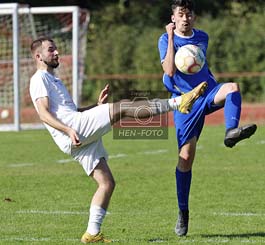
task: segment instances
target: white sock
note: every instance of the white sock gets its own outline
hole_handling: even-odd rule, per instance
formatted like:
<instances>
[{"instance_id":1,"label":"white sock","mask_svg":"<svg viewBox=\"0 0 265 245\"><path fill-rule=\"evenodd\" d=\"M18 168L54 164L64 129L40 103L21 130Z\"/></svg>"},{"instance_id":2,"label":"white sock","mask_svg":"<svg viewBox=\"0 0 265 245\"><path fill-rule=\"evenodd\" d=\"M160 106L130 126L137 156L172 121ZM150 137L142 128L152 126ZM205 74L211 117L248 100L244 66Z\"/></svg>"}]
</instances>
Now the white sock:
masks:
<instances>
[{"instance_id":1,"label":"white sock","mask_svg":"<svg viewBox=\"0 0 265 245\"><path fill-rule=\"evenodd\" d=\"M181 104L182 98L181 96L176 96L178 97L168 99L168 104L170 109L173 110L177 110L179 105Z\"/></svg>"},{"instance_id":2,"label":"white sock","mask_svg":"<svg viewBox=\"0 0 265 245\"><path fill-rule=\"evenodd\" d=\"M93 205L90 208L90 213L89 220L88 224L87 231L89 234L94 235L98 234L100 232L100 228L104 218L106 214L106 210L105 210L99 206Z\"/></svg>"}]
</instances>

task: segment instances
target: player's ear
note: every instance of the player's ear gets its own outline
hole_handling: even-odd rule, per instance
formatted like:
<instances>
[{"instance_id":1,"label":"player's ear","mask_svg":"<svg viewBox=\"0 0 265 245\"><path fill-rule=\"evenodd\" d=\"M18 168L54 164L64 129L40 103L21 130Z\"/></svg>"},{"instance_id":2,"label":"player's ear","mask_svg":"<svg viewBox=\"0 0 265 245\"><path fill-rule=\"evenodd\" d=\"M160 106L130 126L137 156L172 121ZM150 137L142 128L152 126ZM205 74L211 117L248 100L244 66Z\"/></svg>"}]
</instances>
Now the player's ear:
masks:
<instances>
[{"instance_id":1,"label":"player's ear","mask_svg":"<svg viewBox=\"0 0 265 245\"><path fill-rule=\"evenodd\" d=\"M38 52L36 52L34 56L35 59L37 60L41 60L41 54Z\"/></svg>"},{"instance_id":2,"label":"player's ear","mask_svg":"<svg viewBox=\"0 0 265 245\"><path fill-rule=\"evenodd\" d=\"M175 23L175 19L174 15L171 15L171 20L174 24Z\"/></svg>"}]
</instances>

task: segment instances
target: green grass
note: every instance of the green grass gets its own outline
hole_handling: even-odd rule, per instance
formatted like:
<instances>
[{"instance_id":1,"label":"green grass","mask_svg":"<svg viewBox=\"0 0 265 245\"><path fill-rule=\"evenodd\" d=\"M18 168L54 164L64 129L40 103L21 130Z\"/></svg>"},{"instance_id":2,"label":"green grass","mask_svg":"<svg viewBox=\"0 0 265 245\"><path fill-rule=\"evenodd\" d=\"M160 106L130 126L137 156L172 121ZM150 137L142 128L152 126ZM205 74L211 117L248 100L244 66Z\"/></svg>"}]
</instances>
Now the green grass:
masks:
<instances>
[{"instance_id":1,"label":"green grass","mask_svg":"<svg viewBox=\"0 0 265 245\"><path fill-rule=\"evenodd\" d=\"M193 170L193 178L190 199L190 224L188 236L183 238L177 238L173 231L175 225L177 213L177 203L175 193L175 179L174 175L177 158L177 148L174 133L174 129L170 129L168 140L112 140L112 132L104 137L105 145L110 155L109 163L116 181L116 186L107 215L102 226L103 232L117 244L261 244L265 244L265 207L264 203L265 191L264 175L265 171L264 153L265 137L265 126L259 127L256 133L252 138L240 143L233 149L224 148L223 144L224 128L220 127L205 127L198 144L198 148ZM24 131L19 133L11 132L1 132L0 156L0 244L80 244L79 240L87 225L89 202L96 187L94 182L87 177L81 166L59 151L46 131ZM60 160L66 160L63 164ZM8 198L12 201L4 200Z\"/></svg>"}]
</instances>

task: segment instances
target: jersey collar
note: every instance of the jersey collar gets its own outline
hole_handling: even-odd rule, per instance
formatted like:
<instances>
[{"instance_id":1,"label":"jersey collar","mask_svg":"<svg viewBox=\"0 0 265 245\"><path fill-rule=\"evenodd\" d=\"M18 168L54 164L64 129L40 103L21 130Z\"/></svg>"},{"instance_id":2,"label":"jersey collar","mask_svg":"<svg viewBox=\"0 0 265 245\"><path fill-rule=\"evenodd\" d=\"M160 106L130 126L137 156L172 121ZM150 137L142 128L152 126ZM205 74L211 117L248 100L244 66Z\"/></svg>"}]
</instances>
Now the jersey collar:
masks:
<instances>
[{"instance_id":1,"label":"jersey collar","mask_svg":"<svg viewBox=\"0 0 265 245\"><path fill-rule=\"evenodd\" d=\"M174 31L174 34L179 37L184 38L188 38L186 39L191 38L194 36L194 30L192 30L192 35L190 36L184 36L179 34Z\"/></svg>"}]
</instances>

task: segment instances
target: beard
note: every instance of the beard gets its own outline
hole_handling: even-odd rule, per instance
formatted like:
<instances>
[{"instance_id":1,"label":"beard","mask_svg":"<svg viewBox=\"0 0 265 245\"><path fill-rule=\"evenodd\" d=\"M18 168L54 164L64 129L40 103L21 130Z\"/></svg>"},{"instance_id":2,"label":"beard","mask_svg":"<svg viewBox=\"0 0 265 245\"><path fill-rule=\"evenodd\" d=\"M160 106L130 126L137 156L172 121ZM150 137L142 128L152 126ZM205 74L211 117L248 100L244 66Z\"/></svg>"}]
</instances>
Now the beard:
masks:
<instances>
[{"instance_id":1,"label":"beard","mask_svg":"<svg viewBox=\"0 0 265 245\"><path fill-rule=\"evenodd\" d=\"M51 61L43 61L48 67L53 68L53 69L58 67L59 66L59 62L57 60L53 60Z\"/></svg>"}]
</instances>

